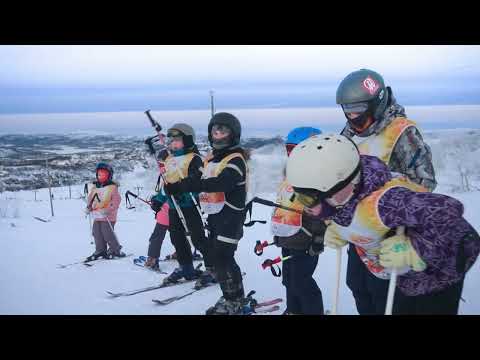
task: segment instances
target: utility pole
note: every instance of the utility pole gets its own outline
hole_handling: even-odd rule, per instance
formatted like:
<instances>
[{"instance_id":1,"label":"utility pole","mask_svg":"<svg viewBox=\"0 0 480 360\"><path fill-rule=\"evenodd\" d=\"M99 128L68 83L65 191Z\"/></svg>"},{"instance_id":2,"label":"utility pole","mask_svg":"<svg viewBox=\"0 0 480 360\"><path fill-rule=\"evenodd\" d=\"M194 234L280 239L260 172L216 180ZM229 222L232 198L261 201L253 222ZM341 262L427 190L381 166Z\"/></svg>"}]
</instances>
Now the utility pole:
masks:
<instances>
[{"instance_id":1,"label":"utility pole","mask_svg":"<svg viewBox=\"0 0 480 360\"><path fill-rule=\"evenodd\" d=\"M36 195L38 190L34 190L35 200L36 202L37 200Z\"/></svg>"},{"instance_id":2,"label":"utility pole","mask_svg":"<svg viewBox=\"0 0 480 360\"><path fill-rule=\"evenodd\" d=\"M211 116L213 117L215 113L214 96L214 91L212 90L210 90L211 109Z\"/></svg>"},{"instance_id":3,"label":"utility pole","mask_svg":"<svg viewBox=\"0 0 480 360\"><path fill-rule=\"evenodd\" d=\"M69 199L71 199L71 185L69 182Z\"/></svg>"},{"instance_id":4,"label":"utility pole","mask_svg":"<svg viewBox=\"0 0 480 360\"><path fill-rule=\"evenodd\" d=\"M50 205L51 209L51 216L54 217L53 202L52 198L51 185L51 181L48 164L48 159L46 159L46 166L48 182L49 190Z\"/></svg>"}]
</instances>

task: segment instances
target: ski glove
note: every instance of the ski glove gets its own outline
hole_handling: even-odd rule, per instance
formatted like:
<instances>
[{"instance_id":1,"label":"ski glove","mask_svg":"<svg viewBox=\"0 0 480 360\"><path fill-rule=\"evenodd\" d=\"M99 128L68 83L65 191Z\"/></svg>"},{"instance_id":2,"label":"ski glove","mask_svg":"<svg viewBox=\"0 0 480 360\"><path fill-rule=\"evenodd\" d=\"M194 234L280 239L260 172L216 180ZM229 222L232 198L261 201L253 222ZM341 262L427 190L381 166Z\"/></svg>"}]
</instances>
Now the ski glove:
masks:
<instances>
[{"instance_id":1,"label":"ski glove","mask_svg":"<svg viewBox=\"0 0 480 360\"><path fill-rule=\"evenodd\" d=\"M344 240L333 231L330 226L328 226L324 236L326 246L333 249L339 249L348 244L348 241Z\"/></svg>"},{"instance_id":2,"label":"ski glove","mask_svg":"<svg viewBox=\"0 0 480 360\"><path fill-rule=\"evenodd\" d=\"M161 210L163 203L153 198L151 200L150 206L152 210L156 213L157 213Z\"/></svg>"},{"instance_id":3,"label":"ski glove","mask_svg":"<svg viewBox=\"0 0 480 360\"><path fill-rule=\"evenodd\" d=\"M320 254L324 251L324 247L323 238L320 236L314 236L314 238L308 250L308 255L312 256L316 256Z\"/></svg>"},{"instance_id":4,"label":"ski glove","mask_svg":"<svg viewBox=\"0 0 480 360\"><path fill-rule=\"evenodd\" d=\"M409 238L404 235L397 235L388 238L381 242L379 259L382 266L386 268L400 268L408 266L417 272L425 270L426 264L418 255L413 247Z\"/></svg>"}]
</instances>

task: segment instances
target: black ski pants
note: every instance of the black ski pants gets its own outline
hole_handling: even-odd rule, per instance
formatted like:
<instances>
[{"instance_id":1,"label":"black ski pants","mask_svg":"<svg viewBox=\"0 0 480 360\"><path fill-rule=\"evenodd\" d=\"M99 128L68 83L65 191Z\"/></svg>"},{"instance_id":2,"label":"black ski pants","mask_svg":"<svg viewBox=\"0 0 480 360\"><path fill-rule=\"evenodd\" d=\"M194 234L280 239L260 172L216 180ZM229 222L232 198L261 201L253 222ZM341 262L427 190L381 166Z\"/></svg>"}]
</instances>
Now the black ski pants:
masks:
<instances>
[{"instance_id":1,"label":"black ski pants","mask_svg":"<svg viewBox=\"0 0 480 360\"><path fill-rule=\"evenodd\" d=\"M286 288L287 311L292 314L313 315L323 315L324 311L322 293L313 277L318 261L319 256L310 256L304 251L282 248L282 256L284 257L292 255L293 257L289 259L282 264L282 283Z\"/></svg>"}]
</instances>

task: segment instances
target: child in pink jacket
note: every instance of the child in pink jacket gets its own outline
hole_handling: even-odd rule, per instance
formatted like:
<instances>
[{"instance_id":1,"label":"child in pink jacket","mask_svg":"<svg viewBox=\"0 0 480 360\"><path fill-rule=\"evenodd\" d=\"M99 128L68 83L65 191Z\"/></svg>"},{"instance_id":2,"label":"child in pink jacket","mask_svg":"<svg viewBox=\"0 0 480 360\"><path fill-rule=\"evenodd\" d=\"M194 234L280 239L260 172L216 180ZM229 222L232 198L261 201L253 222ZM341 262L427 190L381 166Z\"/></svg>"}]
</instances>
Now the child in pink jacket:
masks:
<instances>
[{"instance_id":1,"label":"child in pink jacket","mask_svg":"<svg viewBox=\"0 0 480 360\"><path fill-rule=\"evenodd\" d=\"M96 169L96 180L91 188L87 197L88 205L86 210L94 219L92 230L95 241L96 250L91 256L87 257L86 262L95 260L101 257L110 259L114 257L125 257L125 253L121 252L121 246L114 232L118 209L121 201L121 197L118 191L118 185L112 180L113 174L113 168L108 164L102 162L97 164Z\"/></svg>"},{"instance_id":2,"label":"child in pink jacket","mask_svg":"<svg viewBox=\"0 0 480 360\"><path fill-rule=\"evenodd\" d=\"M156 212L156 224L154 230L149 239L148 257L144 266L156 270L159 268L159 260L161 249L162 244L169 226L169 215L168 217L169 207L168 202L166 202L158 209L153 210L158 212Z\"/></svg>"},{"instance_id":3,"label":"child in pink jacket","mask_svg":"<svg viewBox=\"0 0 480 360\"><path fill-rule=\"evenodd\" d=\"M153 232L150 237L149 241L148 256L144 266L155 270L159 270L159 259L162 245L167 231L169 227L169 207L168 202L164 202L160 207L152 203L151 207L156 213L156 224ZM165 173L165 165L162 156L160 155L161 160L158 161L159 170L161 174Z\"/></svg>"}]
</instances>

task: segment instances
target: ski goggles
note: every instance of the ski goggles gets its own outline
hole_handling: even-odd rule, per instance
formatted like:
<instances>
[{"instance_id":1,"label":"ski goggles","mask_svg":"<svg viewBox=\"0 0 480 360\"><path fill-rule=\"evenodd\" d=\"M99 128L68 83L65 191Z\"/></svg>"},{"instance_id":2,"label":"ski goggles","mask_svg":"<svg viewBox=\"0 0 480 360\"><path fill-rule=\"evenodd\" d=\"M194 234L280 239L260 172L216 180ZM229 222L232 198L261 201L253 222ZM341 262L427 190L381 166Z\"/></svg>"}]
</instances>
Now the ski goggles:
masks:
<instances>
[{"instance_id":1,"label":"ski goggles","mask_svg":"<svg viewBox=\"0 0 480 360\"><path fill-rule=\"evenodd\" d=\"M214 124L211 131L212 133L217 132L221 133L225 135L227 135L231 134L231 130L228 126L220 124Z\"/></svg>"},{"instance_id":2,"label":"ski goggles","mask_svg":"<svg viewBox=\"0 0 480 360\"><path fill-rule=\"evenodd\" d=\"M285 146L287 153L288 157L290 154L296 146L296 144L293 144L287 143Z\"/></svg>"},{"instance_id":3,"label":"ski goggles","mask_svg":"<svg viewBox=\"0 0 480 360\"><path fill-rule=\"evenodd\" d=\"M334 186L329 190L325 192L309 188L303 188L293 187L297 200L305 206L311 208L317 205L323 201L325 201L333 206L337 206L342 205L346 202L339 193L342 190L347 187L350 183L354 181L361 170L361 162L359 162L355 169L345 180L341 181ZM346 200L348 201L352 196L351 196Z\"/></svg>"},{"instance_id":4,"label":"ski goggles","mask_svg":"<svg viewBox=\"0 0 480 360\"><path fill-rule=\"evenodd\" d=\"M175 129L171 129L169 130L168 131L167 136L168 138L183 137L183 133L182 133L179 131Z\"/></svg>"},{"instance_id":5,"label":"ski goggles","mask_svg":"<svg viewBox=\"0 0 480 360\"><path fill-rule=\"evenodd\" d=\"M357 113L361 114L365 112L369 109L369 103L367 102L358 102L360 103L344 104L341 105L344 112L345 113Z\"/></svg>"},{"instance_id":6,"label":"ski goggles","mask_svg":"<svg viewBox=\"0 0 480 360\"><path fill-rule=\"evenodd\" d=\"M343 197L338 193L333 194L329 197L325 197L324 193L319 192L315 193L308 193L310 194L302 193L296 193L296 199L301 203L308 208L312 208L324 201L332 207L336 207L345 205L353 196L353 191L347 198Z\"/></svg>"},{"instance_id":7,"label":"ski goggles","mask_svg":"<svg viewBox=\"0 0 480 360\"><path fill-rule=\"evenodd\" d=\"M371 103L367 102L359 102L361 103L346 104L342 104L342 108L349 123L353 128L359 131L362 131L366 129L371 118L371 111L369 111L371 108ZM358 116L352 118L347 114L358 114Z\"/></svg>"},{"instance_id":8,"label":"ski goggles","mask_svg":"<svg viewBox=\"0 0 480 360\"><path fill-rule=\"evenodd\" d=\"M321 192L312 190L312 192L303 192L305 190L301 190L303 191L301 192L295 192L296 198L301 204L309 208L311 208L320 203L323 199Z\"/></svg>"},{"instance_id":9,"label":"ski goggles","mask_svg":"<svg viewBox=\"0 0 480 360\"><path fill-rule=\"evenodd\" d=\"M174 142L184 141L183 140L183 135L180 131L173 129L171 130L169 130L167 134L166 144L169 145Z\"/></svg>"}]
</instances>

